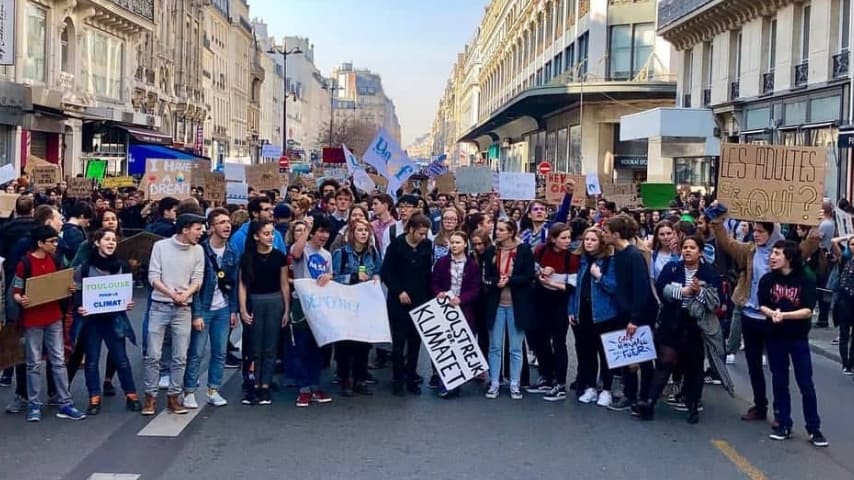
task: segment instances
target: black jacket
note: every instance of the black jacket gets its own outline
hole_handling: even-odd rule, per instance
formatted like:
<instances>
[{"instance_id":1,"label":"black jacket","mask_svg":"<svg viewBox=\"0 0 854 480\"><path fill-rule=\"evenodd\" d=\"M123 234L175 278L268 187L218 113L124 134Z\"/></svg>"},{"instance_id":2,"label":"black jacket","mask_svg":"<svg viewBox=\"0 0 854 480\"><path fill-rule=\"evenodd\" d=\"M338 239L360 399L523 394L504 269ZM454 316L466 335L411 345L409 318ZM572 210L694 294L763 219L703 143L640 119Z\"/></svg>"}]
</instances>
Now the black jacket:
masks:
<instances>
[{"instance_id":1,"label":"black jacket","mask_svg":"<svg viewBox=\"0 0 854 480\"><path fill-rule=\"evenodd\" d=\"M0 227L0 255L6 259L4 266L7 282L11 281L18 259L11 258L16 244L22 238L29 238L32 230L36 225L35 220L31 217L17 217L12 219Z\"/></svg>"},{"instance_id":2,"label":"black jacket","mask_svg":"<svg viewBox=\"0 0 854 480\"><path fill-rule=\"evenodd\" d=\"M535 273L533 252L528 244L522 243L517 248L513 269L507 285L510 288L513 306L514 319L517 328L523 331L533 326L534 318L534 287ZM499 272L494 260L496 249L491 247L484 255L484 282L487 286L485 305L485 317L489 330L493 329L500 300L501 290L497 286L499 278Z\"/></svg>"},{"instance_id":3,"label":"black jacket","mask_svg":"<svg viewBox=\"0 0 854 480\"><path fill-rule=\"evenodd\" d=\"M657 313L658 304L653 294L648 265L641 251L633 245L629 245L624 249L614 254L613 260L618 288L616 292L616 297L619 313L618 317L624 325L630 323L636 326L653 324Z\"/></svg>"},{"instance_id":4,"label":"black jacket","mask_svg":"<svg viewBox=\"0 0 854 480\"><path fill-rule=\"evenodd\" d=\"M408 316L408 312L432 299L431 291L432 271L432 242L426 239L413 249L406 241L406 235L401 235L391 241L387 248L380 273L383 283L388 287L388 296L387 301L390 317ZM400 305L399 296L402 292L406 292L410 298L412 305Z\"/></svg>"}]
</instances>

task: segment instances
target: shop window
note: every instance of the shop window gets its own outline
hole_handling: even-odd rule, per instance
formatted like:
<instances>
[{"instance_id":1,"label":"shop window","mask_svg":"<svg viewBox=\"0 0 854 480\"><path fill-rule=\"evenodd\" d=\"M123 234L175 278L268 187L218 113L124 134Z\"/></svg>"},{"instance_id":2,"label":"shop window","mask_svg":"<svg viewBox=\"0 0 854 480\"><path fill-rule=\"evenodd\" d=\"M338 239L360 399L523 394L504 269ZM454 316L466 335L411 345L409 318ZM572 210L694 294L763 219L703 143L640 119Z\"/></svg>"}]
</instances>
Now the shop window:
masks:
<instances>
[{"instance_id":1,"label":"shop window","mask_svg":"<svg viewBox=\"0 0 854 480\"><path fill-rule=\"evenodd\" d=\"M841 103L839 95L820 98L810 100L810 117L809 121L812 123L818 122L833 121L839 120L840 116L840 107Z\"/></svg>"}]
</instances>

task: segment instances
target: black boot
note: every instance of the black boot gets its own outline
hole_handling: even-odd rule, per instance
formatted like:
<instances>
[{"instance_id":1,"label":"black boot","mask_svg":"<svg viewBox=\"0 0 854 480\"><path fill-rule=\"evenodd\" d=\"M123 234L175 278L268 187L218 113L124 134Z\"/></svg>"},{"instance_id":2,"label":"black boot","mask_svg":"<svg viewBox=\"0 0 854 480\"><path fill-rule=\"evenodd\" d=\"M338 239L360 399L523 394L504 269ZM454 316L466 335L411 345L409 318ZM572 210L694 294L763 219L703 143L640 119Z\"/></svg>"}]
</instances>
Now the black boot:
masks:
<instances>
[{"instance_id":1,"label":"black boot","mask_svg":"<svg viewBox=\"0 0 854 480\"><path fill-rule=\"evenodd\" d=\"M686 419L687 423L692 424L697 424L699 421L699 415L698 402L692 401L687 404L688 408L688 415Z\"/></svg>"},{"instance_id":2,"label":"black boot","mask_svg":"<svg viewBox=\"0 0 854 480\"><path fill-rule=\"evenodd\" d=\"M648 401L638 401L631 407L633 416L635 416L642 420L646 421L650 421L654 419L654 410L655 404Z\"/></svg>"}]
</instances>

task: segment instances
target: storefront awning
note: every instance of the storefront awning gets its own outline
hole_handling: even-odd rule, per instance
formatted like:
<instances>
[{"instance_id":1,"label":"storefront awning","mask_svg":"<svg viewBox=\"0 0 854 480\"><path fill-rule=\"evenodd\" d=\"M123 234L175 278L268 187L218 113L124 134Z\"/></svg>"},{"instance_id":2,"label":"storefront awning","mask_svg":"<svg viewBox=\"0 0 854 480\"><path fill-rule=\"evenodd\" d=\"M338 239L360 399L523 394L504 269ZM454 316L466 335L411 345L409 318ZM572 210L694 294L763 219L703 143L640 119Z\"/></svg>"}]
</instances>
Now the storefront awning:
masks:
<instances>
[{"instance_id":1,"label":"storefront awning","mask_svg":"<svg viewBox=\"0 0 854 480\"><path fill-rule=\"evenodd\" d=\"M124 125L118 127L124 130L134 139L138 141L151 144L170 145L172 144L172 140L171 136L156 130L139 127L122 126Z\"/></svg>"},{"instance_id":2,"label":"storefront awning","mask_svg":"<svg viewBox=\"0 0 854 480\"><path fill-rule=\"evenodd\" d=\"M164 159L173 159L193 161L204 160L210 160L206 157L198 156L184 151L154 144L129 144L128 175L141 175L145 173L145 166L147 158Z\"/></svg>"}]
</instances>

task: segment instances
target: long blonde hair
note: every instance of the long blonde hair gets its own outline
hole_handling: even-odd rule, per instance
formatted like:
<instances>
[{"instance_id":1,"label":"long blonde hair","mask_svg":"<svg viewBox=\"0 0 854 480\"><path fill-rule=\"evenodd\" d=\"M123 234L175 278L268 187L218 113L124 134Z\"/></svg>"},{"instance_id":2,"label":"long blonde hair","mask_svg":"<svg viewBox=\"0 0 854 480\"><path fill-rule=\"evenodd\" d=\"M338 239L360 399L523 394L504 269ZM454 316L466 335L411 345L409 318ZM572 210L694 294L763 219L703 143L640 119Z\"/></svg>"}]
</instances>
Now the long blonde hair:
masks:
<instances>
[{"instance_id":1,"label":"long blonde hair","mask_svg":"<svg viewBox=\"0 0 854 480\"><path fill-rule=\"evenodd\" d=\"M584 239L588 233L592 233L596 235L599 241L599 250L592 256L596 259L606 258L613 254L613 248L605 243L603 230L596 226L586 228L581 237L581 242L574 253L579 256L583 256L587 253L584 249Z\"/></svg>"}]
</instances>

